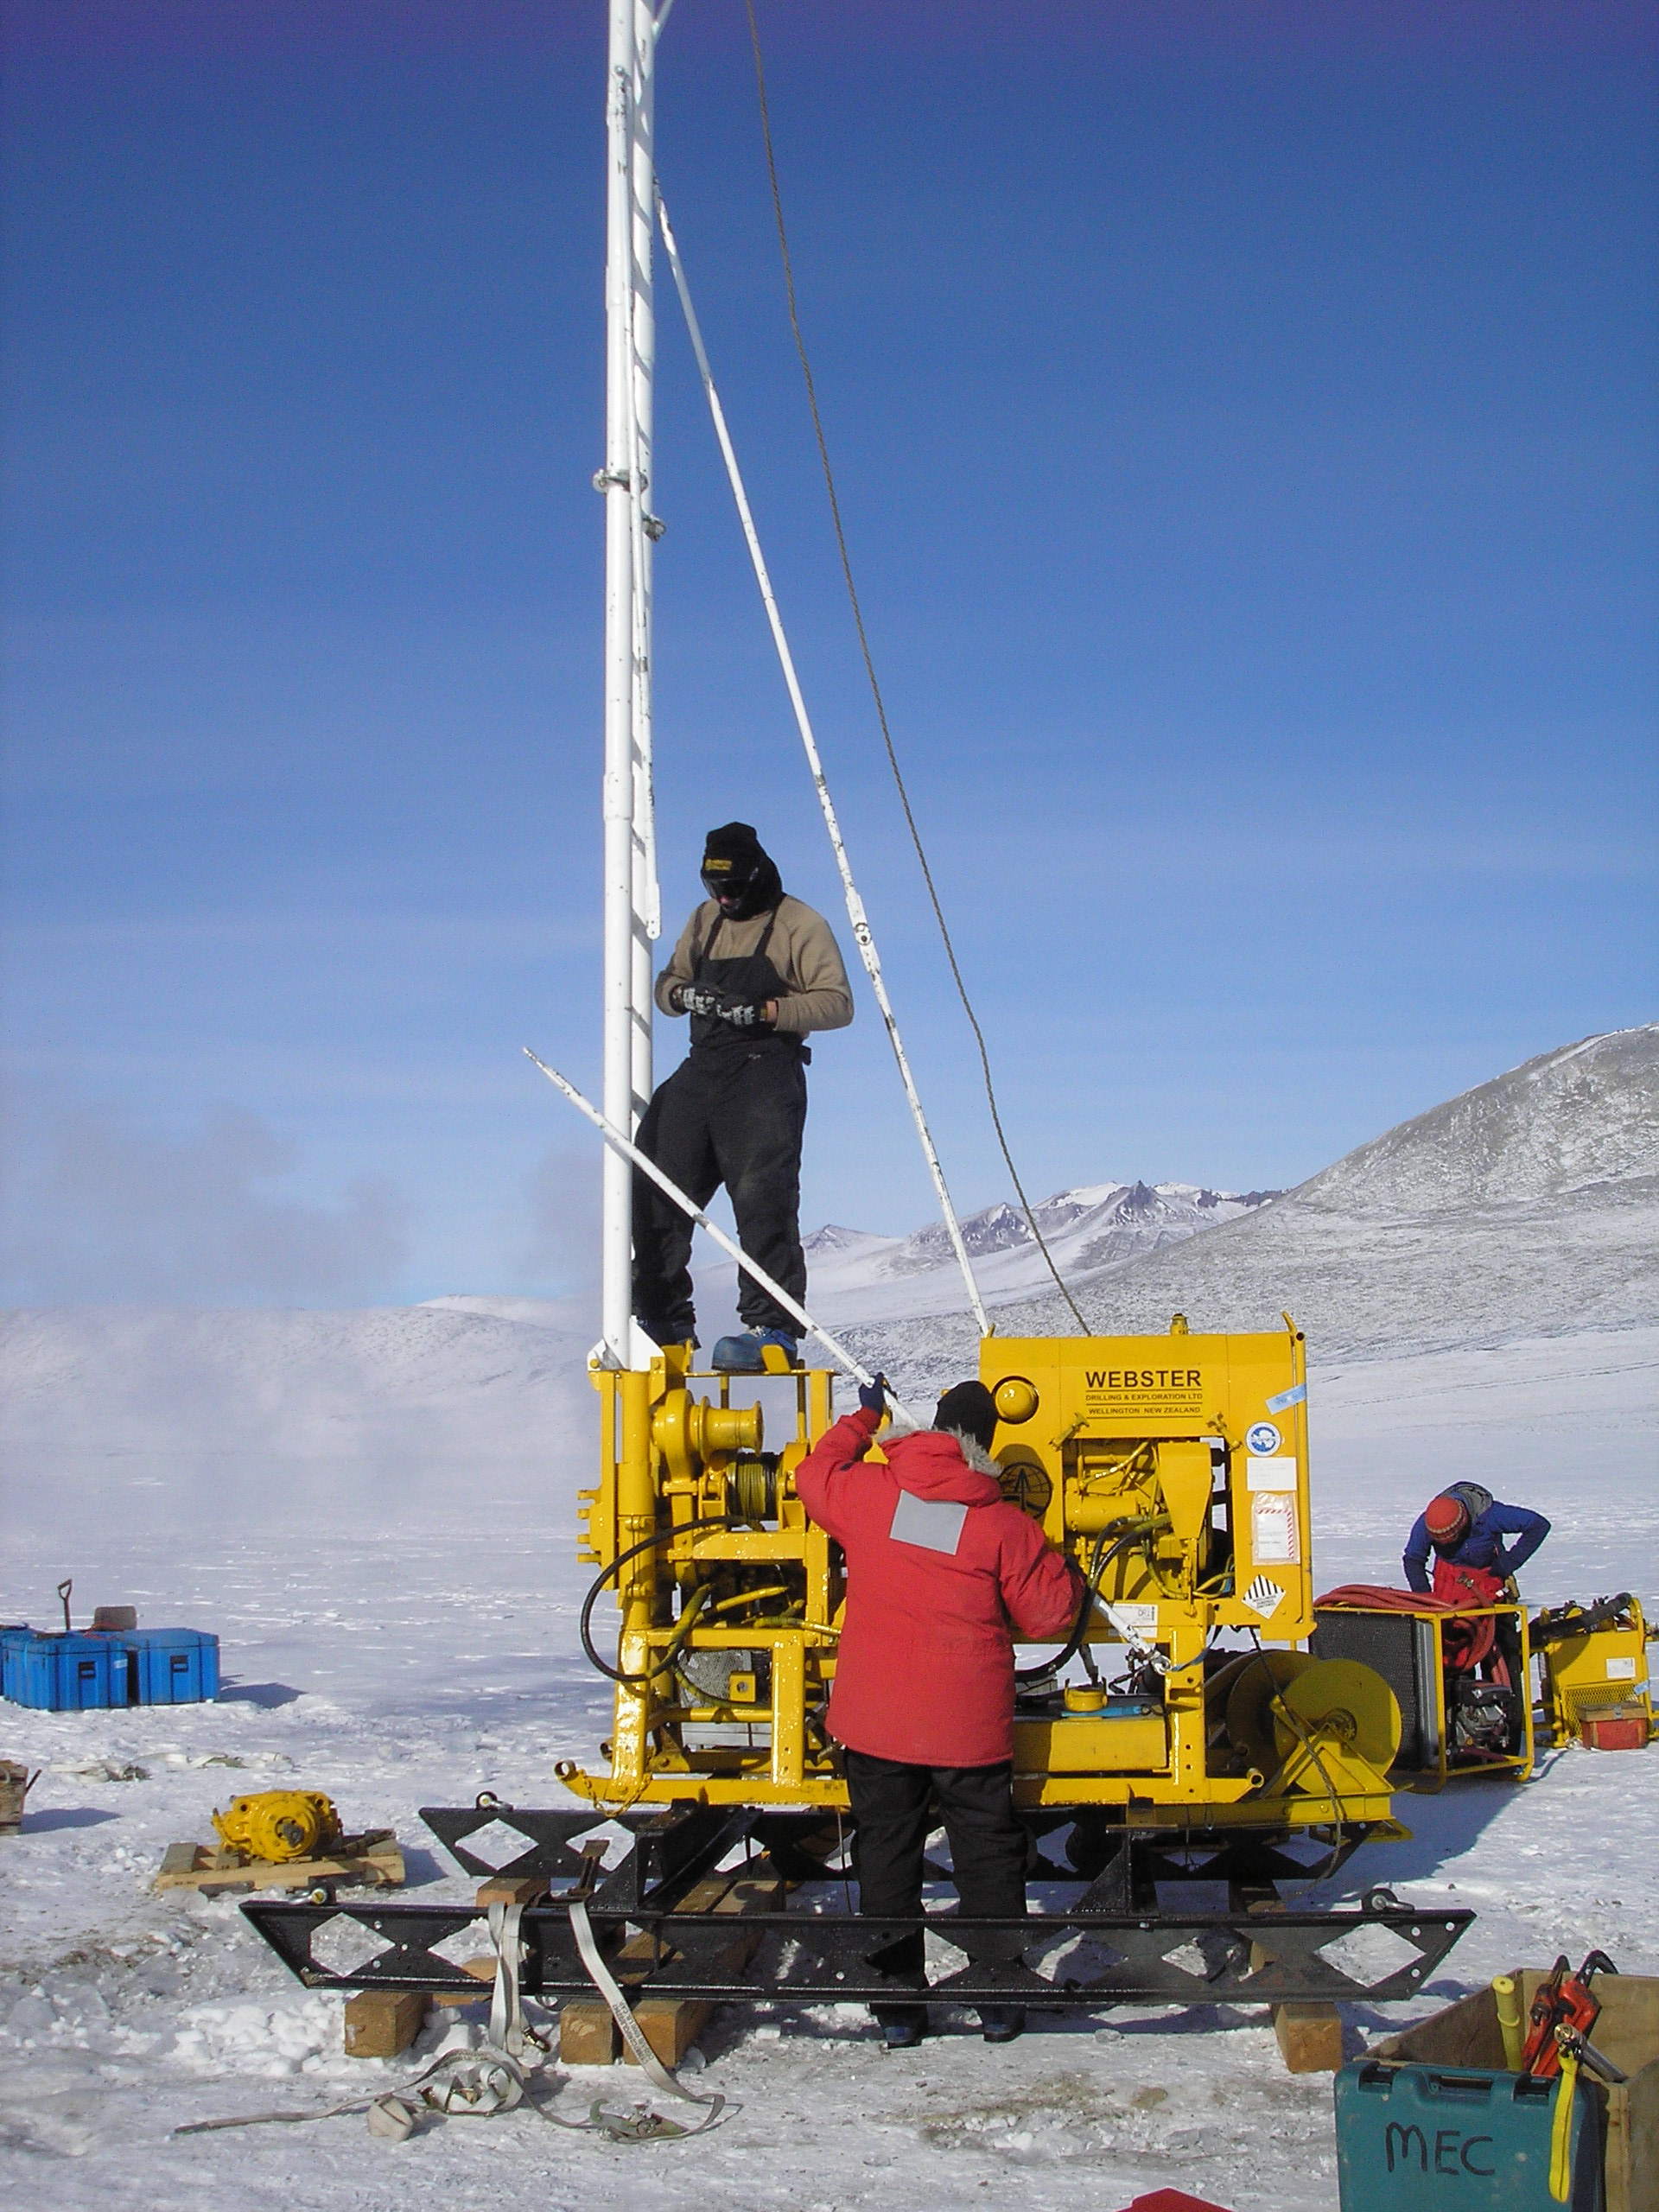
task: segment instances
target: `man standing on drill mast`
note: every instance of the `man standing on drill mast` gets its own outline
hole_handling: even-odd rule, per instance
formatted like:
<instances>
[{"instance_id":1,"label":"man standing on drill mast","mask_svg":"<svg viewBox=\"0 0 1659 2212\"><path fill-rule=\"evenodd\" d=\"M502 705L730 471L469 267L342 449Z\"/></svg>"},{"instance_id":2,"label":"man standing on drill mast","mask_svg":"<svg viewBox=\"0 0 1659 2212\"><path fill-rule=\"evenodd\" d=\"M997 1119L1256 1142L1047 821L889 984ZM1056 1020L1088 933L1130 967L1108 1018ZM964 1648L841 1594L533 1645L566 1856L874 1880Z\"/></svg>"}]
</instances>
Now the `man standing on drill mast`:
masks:
<instances>
[{"instance_id":1,"label":"man standing on drill mast","mask_svg":"<svg viewBox=\"0 0 1659 2212\"><path fill-rule=\"evenodd\" d=\"M921 1916L925 1847L936 1802L944 1821L963 1912L969 1916L1023 1917L1028 1839L1013 1804L1014 1639L1062 1639L1072 1628L1084 1595L1083 1578L1027 1514L1003 1497L989 1449L998 1419L992 1395L978 1380L963 1382L942 1395L932 1429L884 1437L884 1465L866 1459L885 1413L884 1379L860 1390L860 1408L833 1425L795 1471L796 1493L812 1518L841 1544L847 1558L848 1595L827 1726L844 1751L861 1916L907 1919ZM923 1938L918 1929L872 1961L900 1991L925 1989ZM909 2049L927 2031L926 2006L912 2001L873 2007L888 2049ZM1012 2004L980 2009L986 2040L1008 2042L1025 2026L1024 2006Z\"/></svg>"},{"instance_id":2,"label":"man standing on drill mast","mask_svg":"<svg viewBox=\"0 0 1659 2212\"><path fill-rule=\"evenodd\" d=\"M690 1016L690 1053L657 1090L638 1129L637 1144L701 1208L723 1183L731 1201L741 1248L799 1303L804 1300L806 1274L798 1224L800 1160L806 1111L807 1033L850 1024L854 1007L844 965L827 921L783 891L779 873L750 825L734 822L708 833L701 872L708 899L694 911L655 987L656 1004L664 1014ZM632 1198L633 1311L641 1328L658 1344L695 1343L690 1220L645 1176L635 1172ZM712 1363L730 1372L760 1372L796 1362L799 1325L772 1296L740 1269L738 1306L746 1332L717 1342Z\"/></svg>"}]
</instances>

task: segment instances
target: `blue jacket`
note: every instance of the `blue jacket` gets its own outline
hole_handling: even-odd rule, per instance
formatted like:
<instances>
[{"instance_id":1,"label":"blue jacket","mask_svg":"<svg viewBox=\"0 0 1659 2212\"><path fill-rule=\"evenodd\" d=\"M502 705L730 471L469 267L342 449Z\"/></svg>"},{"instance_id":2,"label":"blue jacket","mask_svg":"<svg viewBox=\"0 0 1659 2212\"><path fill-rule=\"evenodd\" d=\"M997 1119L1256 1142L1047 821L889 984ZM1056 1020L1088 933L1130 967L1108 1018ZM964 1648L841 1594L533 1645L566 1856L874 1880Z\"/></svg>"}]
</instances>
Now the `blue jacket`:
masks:
<instances>
[{"instance_id":1,"label":"blue jacket","mask_svg":"<svg viewBox=\"0 0 1659 2212\"><path fill-rule=\"evenodd\" d=\"M1513 1575L1538 1548L1551 1531L1547 1517L1530 1510L1495 1501L1476 1517L1467 1535L1456 1548L1441 1554L1455 1564L1474 1567L1503 1576ZM1432 1586L1429 1563L1433 1553L1424 1516L1419 1516L1411 1531L1402 1560L1408 1587L1427 1593ZM1506 1535L1519 1539L1506 1551L1501 1540Z\"/></svg>"}]
</instances>

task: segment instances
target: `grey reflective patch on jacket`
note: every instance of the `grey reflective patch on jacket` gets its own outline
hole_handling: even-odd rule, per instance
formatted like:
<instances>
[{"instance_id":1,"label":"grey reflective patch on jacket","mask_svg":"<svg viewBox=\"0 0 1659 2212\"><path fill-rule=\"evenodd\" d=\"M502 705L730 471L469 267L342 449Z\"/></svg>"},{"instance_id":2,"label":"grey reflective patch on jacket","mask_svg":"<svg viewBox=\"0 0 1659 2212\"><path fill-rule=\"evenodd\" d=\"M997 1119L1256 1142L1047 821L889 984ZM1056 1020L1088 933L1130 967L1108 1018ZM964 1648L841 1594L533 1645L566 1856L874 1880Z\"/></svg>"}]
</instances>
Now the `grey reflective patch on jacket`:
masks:
<instances>
[{"instance_id":1,"label":"grey reflective patch on jacket","mask_svg":"<svg viewBox=\"0 0 1659 2212\"><path fill-rule=\"evenodd\" d=\"M891 1540L953 1556L957 1553L969 1508L963 1503L924 1500L901 1489L889 1531Z\"/></svg>"}]
</instances>

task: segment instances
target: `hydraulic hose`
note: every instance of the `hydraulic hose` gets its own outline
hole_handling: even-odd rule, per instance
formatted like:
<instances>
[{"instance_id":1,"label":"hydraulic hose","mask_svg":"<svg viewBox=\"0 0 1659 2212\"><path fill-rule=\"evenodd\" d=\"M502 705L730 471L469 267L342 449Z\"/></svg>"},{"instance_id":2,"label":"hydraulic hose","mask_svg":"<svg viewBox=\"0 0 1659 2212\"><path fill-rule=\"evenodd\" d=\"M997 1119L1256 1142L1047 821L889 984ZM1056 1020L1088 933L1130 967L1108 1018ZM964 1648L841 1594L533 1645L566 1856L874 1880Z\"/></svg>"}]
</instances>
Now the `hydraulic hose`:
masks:
<instances>
[{"instance_id":1,"label":"hydraulic hose","mask_svg":"<svg viewBox=\"0 0 1659 2212\"><path fill-rule=\"evenodd\" d=\"M579 1633L583 1653L596 1670L620 1686L643 1688L672 1666L677 1644L672 1645L661 1661L643 1674L632 1674L615 1668L600 1656L591 1638L591 1611L602 1589L618 1571L642 1554L685 1535L739 1525L736 1516L728 1516L694 1522L652 1532L649 1536L616 1555L595 1579L586 1595L580 1615Z\"/></svg>"},{"instance_id":2,"label":"hydraulic hose","mask_svg":"<svg viewBox=\"0 0 1659 2212\"><path fill-rule=\"evenodd\" d=\"M1078 1651L1087 1631L1107 1567L1121 1550L1147 1531L1138 1521L1123 1529L1107 1549L1101 1551L1112 1529L1103 1530L1096 1544L1096 1557L1090 1569L1079 1609L1068 1640L1058 1656L1052 1661L1015 1671L1016 1684L1037 1681L1058 1673Z\"/></svg>"}]
</instances>

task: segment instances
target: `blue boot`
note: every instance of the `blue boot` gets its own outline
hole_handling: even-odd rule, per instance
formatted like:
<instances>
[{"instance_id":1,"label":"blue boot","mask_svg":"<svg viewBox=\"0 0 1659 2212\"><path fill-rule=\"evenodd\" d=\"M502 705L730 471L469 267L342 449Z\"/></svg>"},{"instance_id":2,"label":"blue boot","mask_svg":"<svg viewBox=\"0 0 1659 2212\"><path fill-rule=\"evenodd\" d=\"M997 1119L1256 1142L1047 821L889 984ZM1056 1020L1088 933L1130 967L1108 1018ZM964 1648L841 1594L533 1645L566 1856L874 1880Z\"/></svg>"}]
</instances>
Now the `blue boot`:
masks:
<instances>
[{"instance_id":1,"label":"blue boot","mask_svg":"<svg viewBox=\"0 0 1659 2212\"><path fill-rule=\"evenodd\" d=\"M721 1338L713 1349L711 1365L717 1371L733 1374L789 1373L798 1364L798 1340L782 1330L769 1329Z\"/></svg>"}]
</instances>

